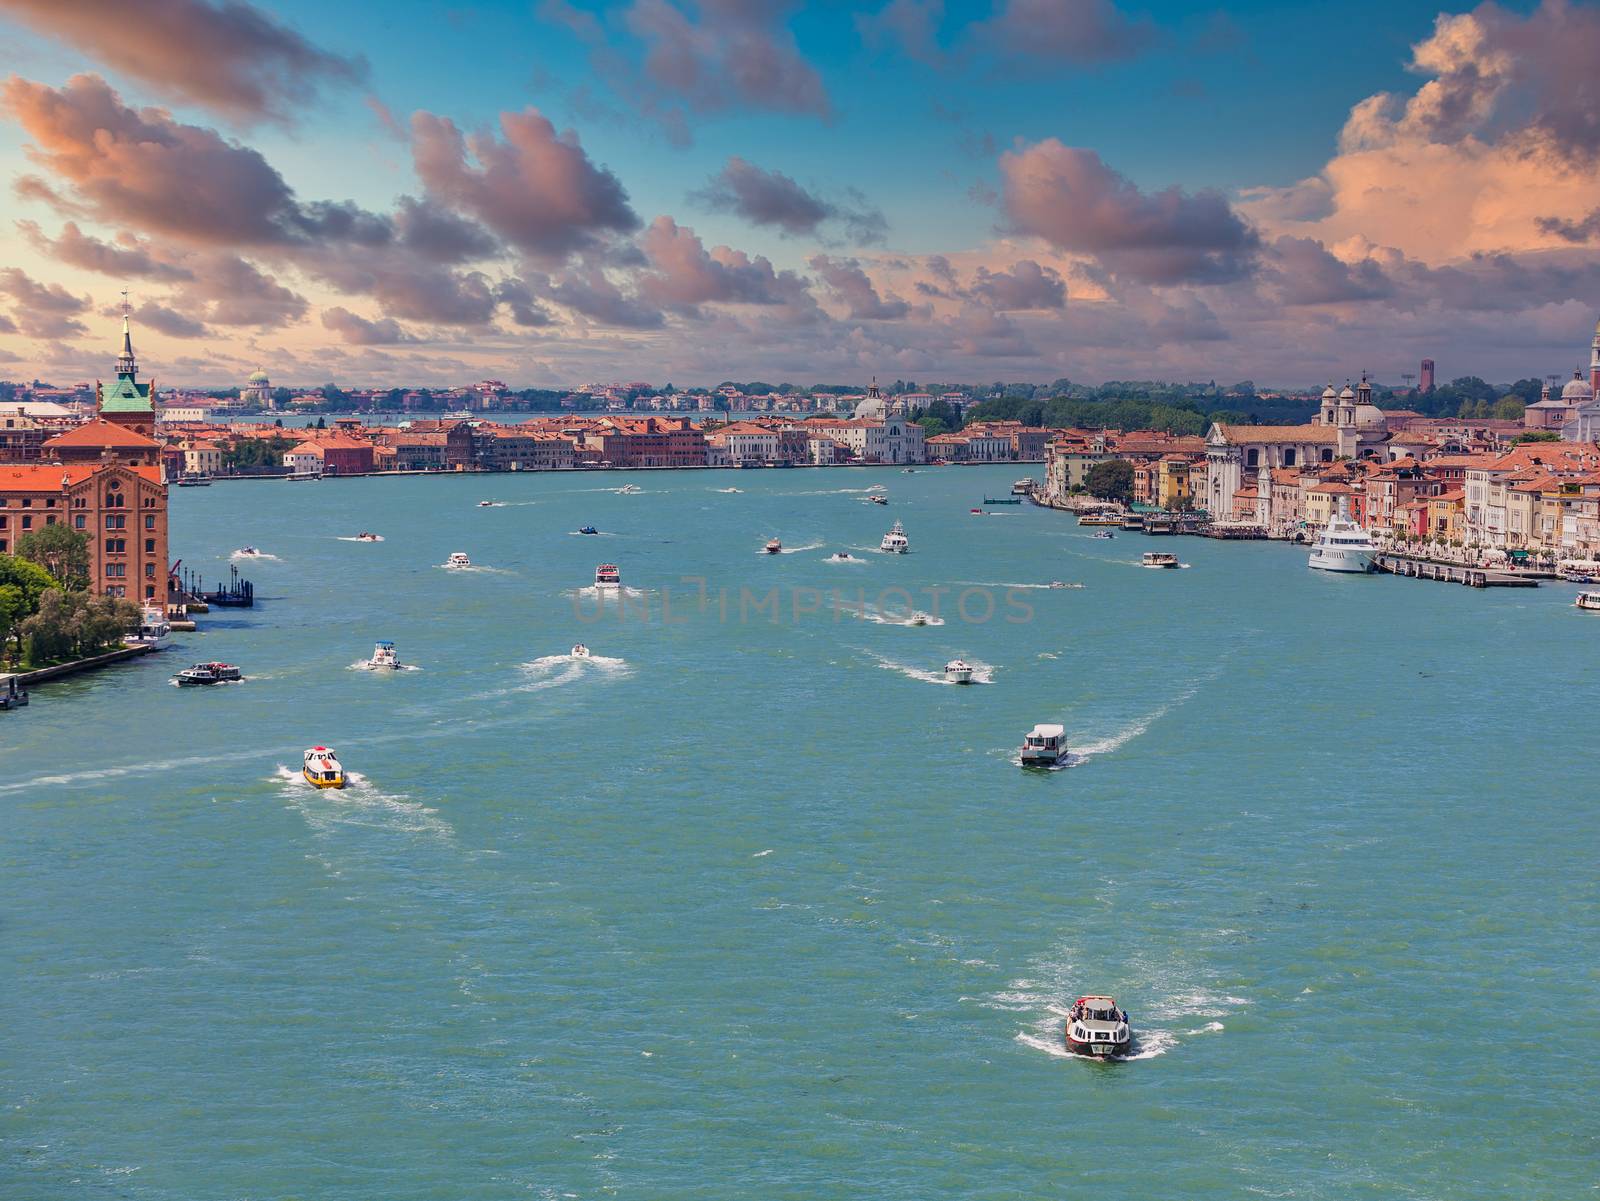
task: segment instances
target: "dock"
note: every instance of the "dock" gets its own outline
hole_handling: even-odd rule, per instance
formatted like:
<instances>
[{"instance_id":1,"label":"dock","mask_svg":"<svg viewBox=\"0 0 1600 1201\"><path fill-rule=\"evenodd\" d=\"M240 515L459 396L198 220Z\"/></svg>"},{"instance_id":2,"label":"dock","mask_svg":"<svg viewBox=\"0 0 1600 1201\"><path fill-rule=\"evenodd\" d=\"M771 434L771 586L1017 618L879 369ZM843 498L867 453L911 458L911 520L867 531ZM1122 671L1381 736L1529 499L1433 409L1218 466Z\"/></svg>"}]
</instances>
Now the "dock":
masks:
<instances>
[{"instance_id":1,"label":"dock","mask_svg":"<svg viewBox=\"0 0 1600 1201\"><path fill-rule=\"evenodd\" d=\"M1384 552L1374 556L1374 563L1380 571L1407 577L1457 583L1476 588L1503 587L1538 587L1538 579L1520 573L1444 562Z\"/></svg>"}]
</instances>

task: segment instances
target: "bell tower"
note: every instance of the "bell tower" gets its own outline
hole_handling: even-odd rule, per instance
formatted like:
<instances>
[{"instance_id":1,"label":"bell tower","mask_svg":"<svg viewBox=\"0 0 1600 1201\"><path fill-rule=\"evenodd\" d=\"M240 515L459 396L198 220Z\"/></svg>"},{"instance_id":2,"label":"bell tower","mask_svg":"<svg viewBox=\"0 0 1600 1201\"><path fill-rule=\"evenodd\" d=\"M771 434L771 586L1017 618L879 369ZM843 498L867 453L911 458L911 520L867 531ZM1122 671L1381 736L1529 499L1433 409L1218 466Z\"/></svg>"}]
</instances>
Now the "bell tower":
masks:
<instances>
[{"instance_id":1,"label":"bell tower","mask_svg":"<svg viewBox=\"0 0 1600 1201\"><path fill-rule=\"evenodd\" d=\"M142 383L137 381L138 368L131 342L129 294L124 289L122 308L123 344L117 361L115 382L109 385L96 384L96 407L98 416L107 421L133 429L147 437L154 437L155 419L153 381Z\"/></svg>"}]
</instances>

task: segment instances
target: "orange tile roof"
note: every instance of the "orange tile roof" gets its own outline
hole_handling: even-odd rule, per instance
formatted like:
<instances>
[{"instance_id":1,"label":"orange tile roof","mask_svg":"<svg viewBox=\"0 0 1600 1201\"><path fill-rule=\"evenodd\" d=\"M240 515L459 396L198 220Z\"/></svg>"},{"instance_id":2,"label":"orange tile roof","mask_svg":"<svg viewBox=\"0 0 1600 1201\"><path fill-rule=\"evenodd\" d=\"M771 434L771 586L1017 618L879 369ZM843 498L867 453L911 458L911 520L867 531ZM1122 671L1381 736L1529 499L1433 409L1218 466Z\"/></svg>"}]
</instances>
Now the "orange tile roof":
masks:
<instances>
[{"instance_id":1,"label":"orange tile roof","mask_svg":"<svg viewBox=\"0 0 1600 1201\"><path fill-rule=\"evenodd\" d=\"M1237 443L1280 443L1284 442L1337 443L1337 430L1332 426L1310 425L1280 426L1227 424L1219 423L1218 428L1229 441Z\"/></svg>"},{"instance_id":2,"label":"orange tile roof","mask_svg":"<svg viewBox=\"0 0 1600 1201\"><path fill-rule=\"evenodd\" d=\"M38 492L62 491L64 478L68 487L78 484L102 471L128 471L151 483L161 483L161 468L154 466L126 466L115 464L89 463L71 464L34 464L24 465L0 464L0 493L29 491Z\"/></svg>"},{"instance_id":3,"label":"orange tile roof","mask_svg":"<svg viewBox=\"0 0 1600 1201\"><path fill-rule=\"evenodd\" d=\"M132 429L99 417L46 440L42 445L46 450L61 447L79 447L86 448L101 447L151 449L158 447L160 443Z\"/></svg>"}]
</instances>

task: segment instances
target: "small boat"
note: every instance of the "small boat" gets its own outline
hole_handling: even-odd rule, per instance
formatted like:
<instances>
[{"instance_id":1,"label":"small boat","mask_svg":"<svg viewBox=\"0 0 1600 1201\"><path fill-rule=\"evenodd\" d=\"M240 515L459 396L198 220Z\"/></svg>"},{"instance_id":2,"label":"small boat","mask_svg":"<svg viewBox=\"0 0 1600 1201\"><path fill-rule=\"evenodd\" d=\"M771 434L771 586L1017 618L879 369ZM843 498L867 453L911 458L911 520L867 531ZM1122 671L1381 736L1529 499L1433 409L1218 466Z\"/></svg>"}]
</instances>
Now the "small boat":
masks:
<instances>
[{"instance_id":1,"label":"small boat","mask_svg":"<svg viewBox=\"0 0 1600 1201\"><path fill-rule=\"evenodd\" d=\"M1141 566L1148 568L1176 568L1180 565L1176 554L1165 552L1146 552L1142 555Z\"/></svg>"},{"instance_id":2,"label":"small boat","mask_svg":"<svg viewBox=\"0 0 1600 1201\"><path fill-rule=\"evenodd\" d=\"M356 541L366 543L375 543L383 541L382 536L371 532L363 531L356 536Z\"/></svg>"},{"instance_id":3,"label":"small boat","mask_svg":"<svg viewBox=\"0 0 1600 1201\"><path fill-rule=\"evenodd\" d=\"M377 669L398 670L403 666L398 659L394 642L383 640L376 643L373 653L370 659L366 661L365 666L370 669Z\"/></svg>"},{"instance_id":4,"label":"small boat","mask_svg":"<svg viewBox=\"0 0 1600 1201\"><path fill-rule=\"evenodd\" d=\"M1111 530L1102 529L1095 532L1091 537L1100 540L1113 540L1117 535Z\"/></svg>"},{"instance_id":5,"label":"small boat","mask_svg":"<svg viewBox=\"0 0 1600 1201\"><path fill-rule=\"evenodd\" d=\"M1002 505L1020 505L1022 502L1020 496L1011 496L994 498L985 496L983 502L985 506Z\"/></svg>"},{"instance_id":6,"label":"small boat","mask_svg":"<svg viewBox=\"0 0 1600 1201\"><path fill-rule=\"evenodd\" d=\"M452 552L444 565L447 569L464 569L471 566L471 562L468 556L462 552Z\"/></svg>"},{"instance_id":7,"label":"small boat","mask_svg":"<svg viewBox=\"0 0 1600 1201\"><path fill-rule=\"evenodd\" d=\"M163 605L143 605L141 609L141 619L137 632L128 638L127 642L134 645L147 645L159 650L168 644L171 628Z\"/></svg>"},{"instance_id":8,"label":"small boat","mask_svg":"<svg viewBox=\"0 0 1600 1201\"><path fill-rule=\"evenodd\" d=\"M917 610L912 612L907 620L906 624L912 626L926 626L930 623L931 619L927 613Z\"/></svg>"},{"instance_id":9,"label":"small boat","mask_svg":"<svg viewBox=\"0 0 1600 1201\"><path fill-rule=\"evenodd\" d=\"M1054 580L1049 583L1048 587L1052 589L1069 589L1082 586L1080 585L1058 580Z\"/></svg>"},{"instance_id":10,"label":"small boat","mask_svg":"<svg viewBox=\"0 0 1600 1201\"><path fill-rule=\"evenodd\" d=\"M179 686L206 686L243 680L241 669L235 666L220 662L208 662L196 664L179 672L175 678Z\"/></svg>"},{"instance_id":11,"label":"small boat","mask_svg":"<svg viewBox=\"0 0 1600 1201\"><path fill-rule=\"evenodd\" d=\"M986 511L983 509L974 507L969 510L970 514L975 515L983 515Z\"/></svg>"},{"instance_id":12,"label":"small boat","mask_svg":"<svg viewBox=\"0 0 1600 1201\"><path fill-rule=\"evenodd\" d=\"M598 535L598 529L591 525L586 525L579 528L577 532L581 535Z\"/></svg>"},{"instance_id":13,"label":"small boat","mask_svg":"<svg viewBox=\"0 0 1600 1201\"><path fill-rule=\"evenodd\" d=\"M586 645L580 643L573 646L570 653L572 658L590 658L592 654Z\"/></svg>"},{"instance_id":14,"label":"small boat","mask_svg":"<svg viewBox=\"0 0 1600 1201\"><path fill-rule=\"evenodd\" d=\"M827 561L834 562L854 562L858 560L847 552L836 552L829 556Z\"/></svg>"},{"instance_id":15,"label":"small boat","mask_svg":"<svg viewBox=\"0 0 1600 1201\"><path fill-rule=\"evenodd\" d=\"M1113 997L1092 995L1078 998L1071 1009L1065 1027L1065 1043L1067 1050L1075 1054L1104 1058L1125 1056L1131 1049L1132 1036L1127 1012L1118 1007Z\"/></svg>"},{"instance_id":16,"label":"small boat","mask_svg":"<svg viewBox=\"0 0 1600 1201\"><path fill-rule=\"evenodd\" d=\"M884 506L887 506L889 502L887 497L881 494L872 494L868 496L868 500L872 503Z\"/></svg>"},{"instance_id":17,"label":"small boat","mask_svg":"<svg viewBox=\"0 0 1600 1201\"><path fill-rule=\"evenodd\" d=\"M263 557L263 552L253 546L246 546L233 551L232 558L253 559L257 559Z\"/></svg>"},{"instance_id":18,"label":"small boat","mask_svg":"<svg viewBox=\"0 0 1600 1201\"><path fill-rule=\"evenodd\" d=\"M1600 612L1600 591L1583 591L1578 594L1575 603L1575 607L1581 610Z\"/></svg>"},{"instance_id":19,"label":"small boat","mask_svg":"<svg viewBox=\"0 0 1600 1201\"><path fill-rule=\"evenodd\" d=\"M1011 493L1014 495L1025 496L1031 493L1035 486L1035 483L1031 477L1025 477L1014 482L1011 487Z\"/></svg>"},{"instance_id":20,"label":"small boat","mask_svg":"<svg viewBox=\"0 0 1600 1201\"><path fill-rule=\"evenodd\" d=\"M1038 724L1026 736L1020 752L1022 766L1055 766L1068 754L1063 726L1055 724Z\"/></svg>"},{"instance_id":21,"label":"small boat","mask_svg":"<svg viewBox=\"0 0 1600 1201\"><path fill-rule=\"evenodd\" d=\"M1349 519L1346 507L1341 502L1340 511L1329 523L1313 546L1308 561L1308 568L1339 573L1365 574L1373 571L1376 547L1369 533L1357 523Z\"/></svg>"},{"instance_id":22,"label":"small boat","mask_svg":"<svg viewBox=\"0 0 1600 1201\"><path fill-rule=\"evenodd\" d=\"M626 484L617 489L617 493L623 495L630 495L639 493L641 490L637 485L631 484Z\"/></svg>"},{"instance_id":23,"label":"small boat","mask_svg":"<svg viewBox=\"0 0 1600 1201\"><path fill-rule=\"evenodd\" d=\"M596 569L594 582L596 587L606 587L613 588L620 587L620 573L618 567L613 564L600 564Z\"/></svg>"},{"instance_id":24,"label":"small boat","mask_svg":"<svg viewBox=\"0 0 1600 1201\"><path fill-rule=\"evenodd\" d=\"M346 782L344 770L332 749L322 746L318 746L305 750L303 761L303 777L315 787L323 789L342 789Z\"/></svg>"},{"instance_id":25,"label":"small boat","mask_svg":"<svg viewBox=\"0 0 1600 1201\"><path fill-rule=\"evenodd\" d=\"M909 467L902 470L902 474L915 474L917 469Z\"/></svg>"},{"instance_id":26,"label":"small boat","mask_svg":"<svg viewBox=\"0 0 1600 1201\"><path fill-rule=\"evenodd\" d=\"M781 552L782 548L781 541L775 537L766 542L764 548L766 554L777 554Z\"/></svg>"},{"instance_id":27,"label":"small boat","mask_svg":"<svg viewBox=\"0 0 1600 1201\"><path fill-rule=\"evenodd\" d=\"M971 684L974 668L959 658L946 663L944 670L945 676L956 684L962 685Z\"/></svg>"},{"instance_id":28,"label":"small boat","mask_svg":"<svg viewBox=\"0 0 1600 1201\"><path fill-rule=\"evenodd\" d=\"M498 502L485 499L478 502L477 507L483 508L492 507L498 507Z\"/></svg>"},{"instance_id":29,"label":"small boat","mask_svg":"<svg viewBox=\"0 0 1600 1201\"><path fill-rule=\"evenodd\" d=\"M883 537L880 544L880 549L886 553L905 554L909 549L909 541L903 529L901 522L895 521L890 529Z\"/></svg>"},{"instance_id":30,"label":"small boat","mask_svg":"<svg viewBox=\"0 0 1600 1201\"><path fill-rule=\"evenodd\" d=\"M29 705L29 695L27 691L18 681L17 674L8 674L0 678L0 711L9 710Z\"/></svg>"}]
</instances>

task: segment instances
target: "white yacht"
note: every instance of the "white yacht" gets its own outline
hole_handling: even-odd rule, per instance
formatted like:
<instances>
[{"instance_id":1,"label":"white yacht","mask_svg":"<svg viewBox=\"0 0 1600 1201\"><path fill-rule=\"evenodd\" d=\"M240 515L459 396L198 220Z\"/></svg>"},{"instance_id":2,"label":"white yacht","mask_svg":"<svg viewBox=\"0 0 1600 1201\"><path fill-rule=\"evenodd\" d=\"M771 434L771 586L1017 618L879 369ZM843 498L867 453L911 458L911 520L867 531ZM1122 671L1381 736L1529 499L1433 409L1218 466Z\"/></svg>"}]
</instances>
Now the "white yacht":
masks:
<instances>
[{"instance_id":1,"label":"white yacht","mask_svg":"<svg viewBox=\"0 0 1600 1201\"><path fill-rule=\"evenodd\" d=\"M1582 591L1577 596L1574 606L1581 610L1600 612L1600 591Z\"/></svg>"},{"instance_id":2,"label":"white yacht","mask_svg":"<svg viewBox=\"0 0 1600 1201\"><path fill-rule=\"evenodd\" d=\"M1055 724L1038 724L1027 735L1020 751L1021 763L1024 767L1033 766L1055 766L1068 754L1063 726Z\"/></svg>"},{"instance_id":3,"label":"white yacht","mask_svg":"<svg viewBox=\"0 0 1600 1201\"><path fill-rule=\"evenodd\" d=\"M448 558L444 566L450 569L463 569L471 566L471 562L468 556L462 552L453 552Z\"/></svg>"},{"instance_id":4,"label":"white yacht","mask_svg":"<svg viewBox=\"0 0 1600 1201\"><path fill-rule=\"evenodd\" d=\"M919 610L915 610L910 614L906 624L916 627L926 626L930 624L931 618L927 613Z\"/></svg>"},{"instance_id":5,"label":"white yacht","mask_svg":"<svg viewBox=\"0 0 1600 1201\"><path fill-rule=\"evenodd\" d=\"M883 537L880 544L880 549L886 553L905 554L909 549L909 541L903 529L901 522L895 521L890 529Z\"/></svg>"},{"instance_id":6,"label":"white yacht","mask_svg":"<svg viewBox=\"0 0 1600 1201\"><path fill-rule=\"evenodd\" d=\"M971 665L958 658L946 664L944 670L946 678L957 684L965 685L971 683L974 670Z\"/></svg>"},{"instance_id":7,"label":"white yacht","mask_svg":"<svg viewBox=\"0 0 1600 1201\"><path fill-rule=\"evenodd\" d=\"M1132 1042L1131 1029L1127 1012L1119 1008L1114 998L1107 996L1090 995L1078 998L1072 1007L1065 1028L1066 1049L1076 1054L1098 1057L1125 1056L1130 1051Z\"/></svg>"},{"instance_id":8,"label":"white yacht","mask_svg":"<svg viewBox=\"0 0 1600 1201\"><path fill-rule=\"evenodd\" d=\"M125 641L133 644L150 646L158 650L167 646L170 637L171 627L163 605L143 605L141 609L141 619L137 632Z\"/></svg>"},{"instance_id":9,"label":"white yacht","mask_svg":"<svg viewBox=\"0 0 1600 1201\"><path fill-rule=\"evenodd\" d=\"M375 670L398 670L403 666L398 659L395 644L391 641L384 640L376 642L372 657L364 664L367 668Z\"/></svg>"},{"instance_id":10,"label":"white yacht","mask_svg":"<svg viewBox=\"0 0 1600 1201\"><path fill-rule=\"evenodd\" d=\"M1339 513L1330 522L1312 548L1307 565L1313 569L1344 573L1367 573L1372 571L1376 548L1368 532L1349 518L1345 507L1341 505Z\"/></svg>"}]
</instances>

